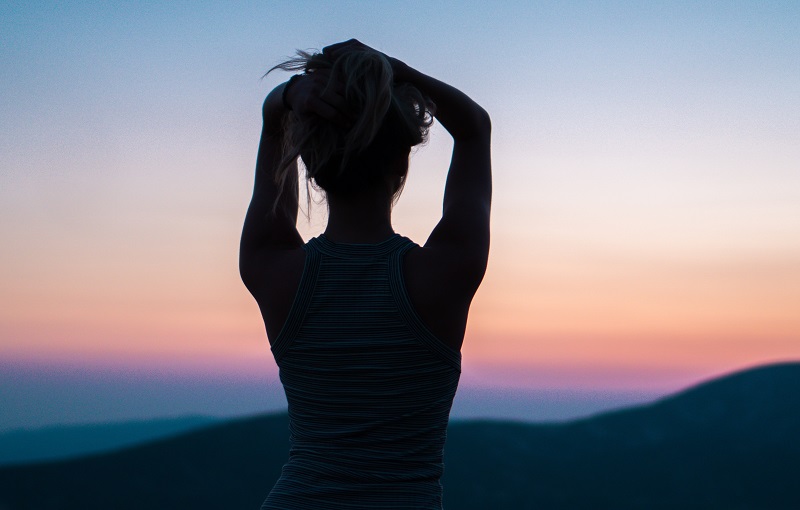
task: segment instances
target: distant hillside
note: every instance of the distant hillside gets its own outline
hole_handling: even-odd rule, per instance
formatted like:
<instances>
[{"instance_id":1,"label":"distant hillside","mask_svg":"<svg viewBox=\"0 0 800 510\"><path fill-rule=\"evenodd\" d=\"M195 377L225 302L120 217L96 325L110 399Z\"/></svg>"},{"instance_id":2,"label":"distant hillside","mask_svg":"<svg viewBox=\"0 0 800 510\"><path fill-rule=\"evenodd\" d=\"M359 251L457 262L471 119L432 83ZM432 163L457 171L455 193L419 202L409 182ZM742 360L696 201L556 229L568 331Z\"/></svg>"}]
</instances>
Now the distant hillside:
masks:
<instances>
[{"instance_id":1,"label":"distant hillside","mask_svg":"<svg viewBox=\"0 0 800 510\"><path fill-rule=\"evenodd\" d=\"M123 448L175 435L220 421L215 418L197 416L176 418L103 424L58 426L45 427L32 430L24 429L0 433L0 465L6 465L47 461L80 456Z\"/></svg>"},{"instance_id":2,"label":"distant hillside","mask_svg":"<svg viewBox=\"0 0 800 510\"><path fill-rule=\"evenodd\" d=\"M800 471L800 362L761 367L724 377L646 406L606 414L561 425L535 427L487 422L466 424L450 429L444 481L448 505L453 509L490 508L522 508L760 509L800 508L800 490L796 489Z\"/></svg>"},{"instance_id":3,"label":"distant hillside","mask_svg":"<svg viewBox=\"0 0 800 510\"><path fill-rule=\"evenodd\" d=\"M610 413L565 424L537 425L485 421L452 423L446 449L445 506L451 510L552 508L667 509L777 509L800 508L800 492L795 487L800 471L800 362L761 367L724 377L646 406ZM288 448L286 415L271 415L231 422L119 452L76 460L29 466L0 468L0 510L44 509L209 509L256 510L278 476Z\"/></svg>"}]
</instances>

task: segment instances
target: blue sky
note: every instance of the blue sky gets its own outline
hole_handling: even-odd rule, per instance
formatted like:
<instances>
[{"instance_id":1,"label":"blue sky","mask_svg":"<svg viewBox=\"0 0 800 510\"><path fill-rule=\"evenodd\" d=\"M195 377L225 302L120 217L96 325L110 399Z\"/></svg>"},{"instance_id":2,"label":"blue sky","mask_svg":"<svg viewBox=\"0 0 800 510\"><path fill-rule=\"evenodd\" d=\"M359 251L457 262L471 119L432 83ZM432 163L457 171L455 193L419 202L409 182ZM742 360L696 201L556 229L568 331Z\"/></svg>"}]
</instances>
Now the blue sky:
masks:
<instances>
[{"instance_id":1,"label":"blue sky","mask_svg":"<svg viewBox=\"0 0 800 510\"><path fill-rule=\"evenodd\" d=\"M102 372L117 366L155 380L163 373L247 385L276 379L257 309L239 281L236 266L239 230L250 192L263 97L287 75L262 73L298 48L318 48L353 36L463 89L492 114L494 175L493 244L489 272L474 305L464 351L464 383L476 387L664 392L743 366L800 357L800 36L800 3L790 2L5 2L0 7L0 233L0 360L31 372L62 366ZM395 228L421 243L437 220L450 147L447 134L435 126L429 143L412 156L412 174L396 212ZM315 206L311 220L298 225L304 236L316 235L324 223L324 206ZM15 399L43 394L31 376L13 390Z\"/></svg>"}]
</instances>

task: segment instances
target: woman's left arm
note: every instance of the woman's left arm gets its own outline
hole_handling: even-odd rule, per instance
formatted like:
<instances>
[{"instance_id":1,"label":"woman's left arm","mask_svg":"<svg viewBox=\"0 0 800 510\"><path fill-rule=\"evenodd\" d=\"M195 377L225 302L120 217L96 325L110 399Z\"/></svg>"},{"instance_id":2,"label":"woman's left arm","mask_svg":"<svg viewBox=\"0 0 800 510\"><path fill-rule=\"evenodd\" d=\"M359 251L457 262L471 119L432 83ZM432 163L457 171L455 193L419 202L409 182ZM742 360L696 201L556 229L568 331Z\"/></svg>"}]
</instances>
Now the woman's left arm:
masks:
<instances>
[{"instance_id":1,"label":"woman's left arm","mask_svg":"<svg viewBox=\"0 0 800 510\"><path fill-rule=\"evenodd\" d=\"M284 131L285 119L290 110L298 119L307 119L310 115L343 126L350 120L343 95L343 87L340 83L330 84L331 74L329 70L316 70L312 73L296 75L289 81L277 86L268 95L262 108L263 126L257 161L253 196L245 218L240 247L240 273L246 286L253 292L271 269L280 270L280 262L289 251L300 248L304 243L296 227L298 211L298 174L296 162L292 162L284 179L285 184L282 192L275 178L283 159Z\"/></svg>"},{"instance_id":2,"label":"woman's left arm","mask_svg":"<svg viewBox=\"0 0 800 510\"><path fill-rule=\"evenodd\" d=\"M257 156L254 189L250 204L246 215L241 238L239 263L241 276L246 286L253 291L253 286L274 259L283 252L302 246L303 241L296 227L298 208L297 168L296 162L291 164L286 179L286 185L282 194L275 177L283 156L284 119L288 111L283 101L284 91L287 83L283 83L272 90L265 100L262 109L263 127Z\"/></svg>"}]
</instances>

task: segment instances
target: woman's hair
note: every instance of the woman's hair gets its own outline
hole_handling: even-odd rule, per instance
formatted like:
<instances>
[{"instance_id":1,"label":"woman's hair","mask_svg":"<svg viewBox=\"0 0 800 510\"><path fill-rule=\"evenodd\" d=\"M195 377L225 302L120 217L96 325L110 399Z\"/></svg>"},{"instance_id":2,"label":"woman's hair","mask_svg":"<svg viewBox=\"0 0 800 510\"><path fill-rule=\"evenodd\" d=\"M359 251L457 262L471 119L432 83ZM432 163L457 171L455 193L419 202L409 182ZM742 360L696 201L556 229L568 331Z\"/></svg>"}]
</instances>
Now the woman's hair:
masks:
<instances>
[{"instance_id":1,"label":"woman's hair","mask_svg":"<svg viewBox=\"0 0 800 510\"><path fill-rule=\"evenodd\" d=\"M269 72L278 69L293 71L303 70L307 75L320 70L330 70L329 83L341 83L344 88L343 94L351 121L347 127L314 115L300 116L291 111L286 117L283 154L275 178L281 192L288 186L293 188L296 184L287 182L293 164L300 156L306 169L306 179L327 193L348 195L369 189L386 182L386 174L398 174L396 163L405 160L399 187L391 191L396 199L402 189L409 153L412 146L425 142L432 119L432 103L412 84L394 82L392 68L386 56L374 50L357 48L344 53L334 60L327 54L298 51L297 56L273 67Z\"/></svg>"}]
</instances>

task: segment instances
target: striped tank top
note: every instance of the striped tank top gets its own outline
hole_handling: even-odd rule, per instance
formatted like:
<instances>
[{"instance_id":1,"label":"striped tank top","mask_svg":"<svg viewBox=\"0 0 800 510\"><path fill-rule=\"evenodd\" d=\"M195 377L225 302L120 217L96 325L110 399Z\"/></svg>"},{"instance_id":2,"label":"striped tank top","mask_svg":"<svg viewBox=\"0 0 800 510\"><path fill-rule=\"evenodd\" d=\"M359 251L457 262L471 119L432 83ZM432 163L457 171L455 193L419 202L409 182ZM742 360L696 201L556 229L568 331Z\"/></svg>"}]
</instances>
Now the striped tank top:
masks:
<instances>
[{"instance_id":1,"label":"striped tank top","mask_svg":"<svg viewBox=\"0 0 800 510\"><path fill-rule=\"evenodd\" d=\"M288 401L290 447L289 460L261 509L442 509L443 450L450 410L460 375L460 353L439 341L420 321L406 294L402 273L402 256L416 244L398 234L378 244L338 244L320 235L305 244L306 260L299 288L285 325L271 347Z\"/></svg>"}]
</instances>

